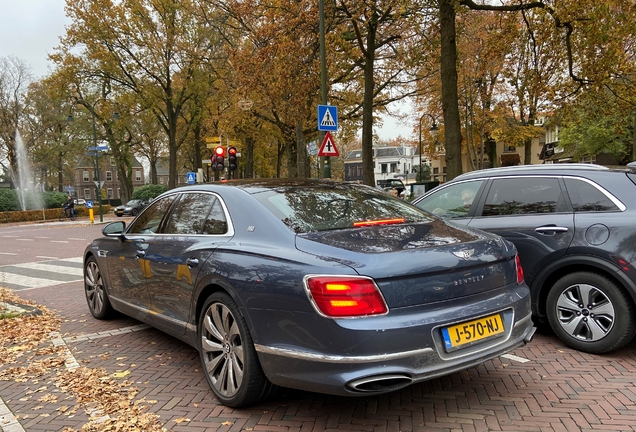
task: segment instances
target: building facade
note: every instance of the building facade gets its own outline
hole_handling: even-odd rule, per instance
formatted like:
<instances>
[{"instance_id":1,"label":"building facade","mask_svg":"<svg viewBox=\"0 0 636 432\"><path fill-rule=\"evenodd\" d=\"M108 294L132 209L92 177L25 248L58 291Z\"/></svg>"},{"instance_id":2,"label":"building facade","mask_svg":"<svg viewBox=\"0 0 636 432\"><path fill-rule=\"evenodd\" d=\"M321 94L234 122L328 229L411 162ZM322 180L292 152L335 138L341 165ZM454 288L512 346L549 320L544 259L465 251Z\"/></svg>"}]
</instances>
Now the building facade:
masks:
<instances>
[{"instance_id":1,"label":"building facade","mask_svg":"<svg viewBox=\"0 0 636 432\"><path fill-rule=\"evenodd\" d=\"M379 180L401 179L405 184L415 180L415 166L419 165L419 156L413 147L409 146L378 146L373 148L373 157L374 179ZM358 149L349 152L345 158L344 164L345 170L344 177L345 181L352 181L363 182L362 150ZM423 156L422 160L422 164L430 165L429 159Z\"/></svg>"},{"instance_id":2,"label":"building facade","mask_svg":"<svg viewBox=\"0 0 636 432\"><path fill-rule=\"evenodd\" d=\"M96 160L93 158L83 158L74 171L74 197L94 201L98 200L98 190L95 183L97 180L95 165ZM103 184L104 193L102 194L103 200L121 200L121 185L113 156L101 155L98 162L99 168L99 179ZM145 185L145 179L143 167L136 158L133 158L132 180L133 188Z\"/></svg>"}]
</instances>

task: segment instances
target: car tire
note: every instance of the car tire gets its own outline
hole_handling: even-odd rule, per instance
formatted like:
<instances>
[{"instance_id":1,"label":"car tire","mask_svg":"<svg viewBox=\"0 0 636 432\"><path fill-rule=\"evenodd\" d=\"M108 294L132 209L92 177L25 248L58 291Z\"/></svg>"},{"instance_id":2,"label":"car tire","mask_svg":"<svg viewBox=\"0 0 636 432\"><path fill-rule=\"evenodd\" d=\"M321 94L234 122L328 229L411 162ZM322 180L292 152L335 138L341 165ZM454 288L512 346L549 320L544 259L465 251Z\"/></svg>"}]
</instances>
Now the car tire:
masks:
<instances>
[{"instance_id":1,"label":"car tire","mask_svg":"<svg viewBox=\"0 0 636 432\"><path fill-rule=\"evenodd\" d=\"M95 259L91 256L86 262L84 270L84 281L86 298L90 312L96 318L102 320L109 319L114 315L114 311L108 297L101 271Z\"/></svg>"},{"instance_id":2,"label":"car tire","mask_svg":"<svg viewBox=\"0 0 636 432\"><path fill-rule=\"evenodd\" d=\"M138 210L136 209L132 209L132 213L131 211L132 216L137 216L138 212Z\"/></svg>"},{"instance_id":3,"label":"car tire","mask_svg":"<svg viewBox=\"0 0 636 432\"><path fill-rule=\"evenodd\" d=\"M216 292L209 297L204 304L198 326L198 333L199 349L203 370L211 389L219 401L227 406L236 408L249 405L271 396L277 389L265 376L260 365L246 322L232 298L224 292Z\"/></svg>"},{"instance_id":4,"label":"car tire","mask_svg":"<svg viewBox=\"0 0 636 432\"><path fill-rule=\"evenodd\" d=\"M633 339L636 326L636 312L634 304L626 293L617 284L606 277L596 273L586 272L575 272L567 275L558 280L552 287L547 298L547 315L551 326L556 335L567 344L576 349L585 352L598 354L611 352L624 346Z\"/></svg>"},{"instance_id":5,"label":"car tire","mask_svg":"<svg viewBox=\"0 0 636 432\"><path fill-rule=\"evenodd\" d=\"M117 217L121 217L124 215L122 214L116 214Z\"/></svg>"}]
</instances>

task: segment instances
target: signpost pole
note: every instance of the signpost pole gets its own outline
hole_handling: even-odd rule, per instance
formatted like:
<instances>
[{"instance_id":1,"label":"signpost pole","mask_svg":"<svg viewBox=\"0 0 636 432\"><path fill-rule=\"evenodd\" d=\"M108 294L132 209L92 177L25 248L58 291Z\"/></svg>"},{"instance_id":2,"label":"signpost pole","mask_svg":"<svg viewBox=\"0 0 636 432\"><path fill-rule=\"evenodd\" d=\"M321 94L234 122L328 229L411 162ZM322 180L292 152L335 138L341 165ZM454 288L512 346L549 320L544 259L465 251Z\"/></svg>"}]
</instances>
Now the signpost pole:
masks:
<instances>
[{"instance_id":1,"label":"signpost pole","mask_svg":"<svg viewBox=\"0 0 636 432\"><path fill-rule=\"evenodd\" d=\"M323 105L327 105L327 96L326 59L325 34L324 0L319 0L319 17L320 49L321 71L321 79L322 101ZM324 178L331 178L330 163L328 156L324 158ZM320 143L324 140L324 133L320 131L319 136ZM318 119L319 123L322 119Z\"/></svg>"}]
</instances>

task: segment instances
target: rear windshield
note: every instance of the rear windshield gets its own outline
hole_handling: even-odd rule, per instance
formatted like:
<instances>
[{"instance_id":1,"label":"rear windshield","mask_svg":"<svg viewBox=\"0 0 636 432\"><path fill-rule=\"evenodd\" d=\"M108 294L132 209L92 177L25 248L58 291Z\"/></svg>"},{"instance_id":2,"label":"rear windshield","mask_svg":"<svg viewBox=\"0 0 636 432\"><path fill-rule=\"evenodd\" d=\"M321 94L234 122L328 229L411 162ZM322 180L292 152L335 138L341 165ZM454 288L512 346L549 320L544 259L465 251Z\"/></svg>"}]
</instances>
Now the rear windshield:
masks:
<instances>
[{"instance_id":1,"label":"rear windshield","mask_svg":"<svg viewBox=\"0 0 636 432\"><path fill-rule=\"evenodd\" d=\"M431 215L420 209L406 202L387 193L371 187L354 184L347 184L329 185L323 184L299 187L283 187L255 193L254 196L284 223L297 233L342 229L365 225L411 223L416 222L427 222L431 220Z\"/></svg>"}]
</instances>

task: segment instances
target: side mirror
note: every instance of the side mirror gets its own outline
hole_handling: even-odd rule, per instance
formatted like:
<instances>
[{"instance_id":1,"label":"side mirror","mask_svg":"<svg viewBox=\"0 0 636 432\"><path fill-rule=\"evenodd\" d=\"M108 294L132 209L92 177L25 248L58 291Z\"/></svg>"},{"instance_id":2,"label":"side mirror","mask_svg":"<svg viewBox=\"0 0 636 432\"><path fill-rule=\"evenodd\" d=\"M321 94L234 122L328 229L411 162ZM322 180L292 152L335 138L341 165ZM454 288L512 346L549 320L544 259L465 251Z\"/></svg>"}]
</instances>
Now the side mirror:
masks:
<instances>
[{"instance_id":1,"label":"side mirror","mask_svg":"<svg viewBox=\"0 0 636 432\"><path fill-rule=\"evenodd\" d=\"M102 235L109 237L118 237L122 243L125 239L125 235L126 223L123 221L116 221L118 222L113 222L106 225L102 230Z\"/></svg>"}]
</instances>

